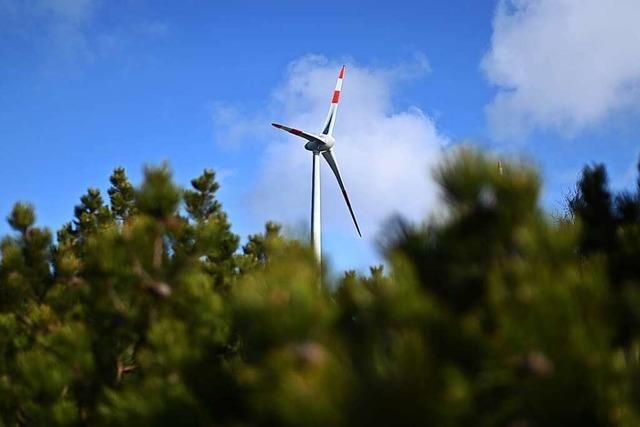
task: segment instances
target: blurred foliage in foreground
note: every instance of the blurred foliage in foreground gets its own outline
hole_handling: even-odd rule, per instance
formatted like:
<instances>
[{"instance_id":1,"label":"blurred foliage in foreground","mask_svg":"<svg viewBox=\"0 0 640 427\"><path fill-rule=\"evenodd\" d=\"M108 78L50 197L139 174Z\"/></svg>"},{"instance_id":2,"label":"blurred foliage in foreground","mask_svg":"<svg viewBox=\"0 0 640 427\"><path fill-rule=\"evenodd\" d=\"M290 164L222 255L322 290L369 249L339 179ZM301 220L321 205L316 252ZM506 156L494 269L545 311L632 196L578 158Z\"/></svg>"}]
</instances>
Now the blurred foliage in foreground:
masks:
<instances>
[{"instance_id":1,"label":"blurred foliage in foreground","mask_svg":"<svg viewBox=\"0 0 640 427\"><path fill-rule=\"evenodd\" d=\"M29 204L17 203L8 219L15 232L1 241L0 277L0 425L195 426L533 426L640 425L640 190L615 196L608 192L604 167L586 167L564 220L551 219L539 206L539 175L526 165L506 164L500 174L495 159L464 149L449 159L437 173L447 214L418 226L398 220L384 240L389 272L375 267L367 277L348 272L338 283L318 283L319 272L308 246L281 237L278 225L267 224L265 233L251 236L242 249L215 194L218 187L213 172L205 171L186 192L175 186L166 168L147 168L142 186L133 188L122 169L114 170L106 204L98 190L90 189L75 208L75 218L53 238L48 230L35 226L35 212Z\"/></svg>"}]
</instances>

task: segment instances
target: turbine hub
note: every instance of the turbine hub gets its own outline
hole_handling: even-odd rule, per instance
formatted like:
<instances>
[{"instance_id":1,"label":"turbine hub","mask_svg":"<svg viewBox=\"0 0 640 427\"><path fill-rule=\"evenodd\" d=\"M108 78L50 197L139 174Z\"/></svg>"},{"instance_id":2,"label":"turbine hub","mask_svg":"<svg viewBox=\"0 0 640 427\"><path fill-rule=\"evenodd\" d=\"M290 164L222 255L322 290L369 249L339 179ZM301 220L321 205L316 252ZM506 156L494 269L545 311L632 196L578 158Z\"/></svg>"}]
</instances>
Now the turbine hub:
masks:
<instances>
[{"instance_id":1,"label":"turbine hub","mask_svg":"<svg viewBox=\"0 0 640 427\"><path fill-rule=\"evenodd\" d=\"M335 144L335 139L333 136L327 135L321 135L320 137L324 142L327 147L328 148L332 148Z\"/></svg>"},{"instance_id":2,"label":"turbine hub","mask_svg":"<svg viewBox=\"0 0 640 427\"><path fill-rule=\"evenodd\" d=\"M320 153L328 150L332 148L335 144L335 140L332 136L328 135L318 135L317 138L321 140L322 144L316 141L310 141L305 144L305 149L311 151Z\"/></svg>"}]
</instances>

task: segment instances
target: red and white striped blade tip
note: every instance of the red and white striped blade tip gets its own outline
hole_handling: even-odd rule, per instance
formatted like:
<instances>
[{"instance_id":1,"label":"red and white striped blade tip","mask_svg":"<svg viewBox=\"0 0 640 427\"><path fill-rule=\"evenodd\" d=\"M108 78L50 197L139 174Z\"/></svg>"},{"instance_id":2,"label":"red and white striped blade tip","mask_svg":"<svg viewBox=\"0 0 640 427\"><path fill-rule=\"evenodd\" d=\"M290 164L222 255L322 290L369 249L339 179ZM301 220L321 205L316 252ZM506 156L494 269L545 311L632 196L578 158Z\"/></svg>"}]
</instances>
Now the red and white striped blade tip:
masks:
<instances>
[{"instance_id":1,"label":"red and white striped blade tip","mask_svg":"<svg viewBox=\"0 0 640 427\"><path fill-rule=\"evenodd\" d=\"M339 73L338 79L339 78L344 78L344 76L346 65L343 65Z\"/></svg>"}]
</instances>

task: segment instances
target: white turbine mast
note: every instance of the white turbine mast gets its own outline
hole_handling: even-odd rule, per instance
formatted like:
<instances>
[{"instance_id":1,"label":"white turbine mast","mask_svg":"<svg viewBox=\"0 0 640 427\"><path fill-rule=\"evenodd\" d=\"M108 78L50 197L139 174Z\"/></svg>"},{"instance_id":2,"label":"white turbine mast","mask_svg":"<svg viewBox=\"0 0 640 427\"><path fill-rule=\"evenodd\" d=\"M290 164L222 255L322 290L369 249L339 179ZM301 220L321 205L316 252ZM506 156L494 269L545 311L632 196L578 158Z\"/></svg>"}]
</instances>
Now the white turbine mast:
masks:
<instances>
[{"instance_id":1,"label":"white turbine mast","mask_svg":"<svg viewBox=\"0 0 640 427\"><path fill-rule=\"evenodd\" d=\"M321 222L320 189L320 155L322 155L335 175L359 236L362 236L338 167L334 151L335 140L332 135L335 124L337 112L345 71L345 66L341 67L328 114L320 134L314 134L275 123L271 123L275 127L307 140L304 148L312 152L312 192L311 215L311 242L319 264L321 262Z\"/></svg>"}]
</instances>

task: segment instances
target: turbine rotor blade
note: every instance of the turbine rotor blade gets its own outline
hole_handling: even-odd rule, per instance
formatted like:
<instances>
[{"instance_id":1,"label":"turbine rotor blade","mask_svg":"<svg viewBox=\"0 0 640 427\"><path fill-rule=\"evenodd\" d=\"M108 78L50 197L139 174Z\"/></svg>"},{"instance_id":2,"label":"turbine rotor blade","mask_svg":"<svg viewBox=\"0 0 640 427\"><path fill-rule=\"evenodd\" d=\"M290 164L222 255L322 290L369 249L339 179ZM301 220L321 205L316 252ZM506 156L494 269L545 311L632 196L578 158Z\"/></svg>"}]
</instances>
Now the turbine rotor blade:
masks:
<instances>
[{"instance_id":1,"label":"turbine rotor blade","mask_svg":"<svg viewBox=\"0 0 640 427\"><path fill-rule=\"evenodd\" d=\"M316 136L310 133L276 123L272 123L272 126L307 140L321 144L325 144L322 140Z\"/></svg>"},{"instance_id":2,"label":"turbine rotor blade","mask_svg":"<svg viewBox=\"0 0 640 427\"><path fill-rule=\"evenodd\" d=\"M345 71L345 66L343 65L339 73L336 85L333 94L329 111L326 119L323 128L322 134L327 135L332 135L333 130L337 114L337 109L340 97Z\"/></svg>"},{"instance_id":3,"label":"turbine rotor blade","mask_svg":"<svg viewBox=\"0 0 640 427\"><path fill-rule=\"evenodd\" d=\"M350 213L359 236L362 237L362 235L352 207L346 190L335 158L331 149L326 151L322 152L322 154L332 170L337 180Z\"/></svg>"}]
</instances>

